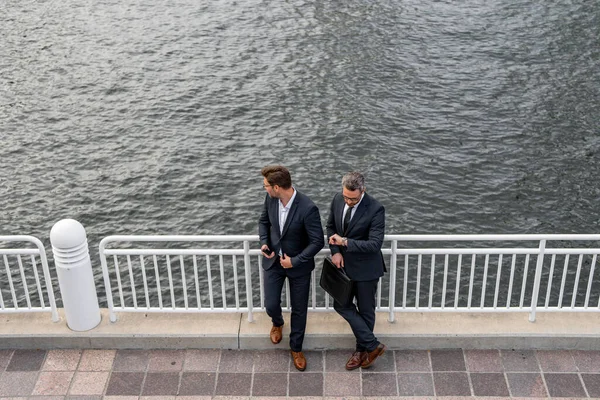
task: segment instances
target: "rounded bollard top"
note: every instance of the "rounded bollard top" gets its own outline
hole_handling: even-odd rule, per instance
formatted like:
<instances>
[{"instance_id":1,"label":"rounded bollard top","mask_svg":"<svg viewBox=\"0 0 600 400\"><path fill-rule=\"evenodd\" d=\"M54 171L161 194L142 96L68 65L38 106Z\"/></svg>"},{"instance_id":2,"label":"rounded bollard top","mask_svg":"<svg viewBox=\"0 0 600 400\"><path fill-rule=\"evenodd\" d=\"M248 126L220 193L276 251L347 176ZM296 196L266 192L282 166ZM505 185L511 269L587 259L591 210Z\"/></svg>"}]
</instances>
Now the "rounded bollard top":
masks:
<instances>
[{"instance_id":1,"label":"rounded bollard top","mask_svg":"<svg viewBox=\"0 0 600 400\"><path fill-rule=\"evenodd\" d=\"M54 224L50 233L50 240L53 247L60 249L70 249L79 246L87 241L86 231L82 224L73 219L63 219Z\"/></svg>"}]
</instances>

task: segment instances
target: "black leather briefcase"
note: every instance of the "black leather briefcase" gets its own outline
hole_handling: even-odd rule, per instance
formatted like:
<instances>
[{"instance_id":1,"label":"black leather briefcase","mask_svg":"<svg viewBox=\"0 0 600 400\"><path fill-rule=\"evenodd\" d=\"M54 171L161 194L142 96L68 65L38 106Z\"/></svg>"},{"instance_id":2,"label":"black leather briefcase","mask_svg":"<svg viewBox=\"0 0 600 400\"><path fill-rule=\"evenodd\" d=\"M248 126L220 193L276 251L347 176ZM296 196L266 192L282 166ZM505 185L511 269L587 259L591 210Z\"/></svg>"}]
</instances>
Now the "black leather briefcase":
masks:
<instances>
[{"instance_id":1,"label":"black leather briefcase","mask_svg":"<svg viewBox=\"0 0 600 400\"><path fill-rule=\"evenodd\" d=\"M353 283L343 270L343 268L339 269L335 266L328 256L324 259L320 282L320 286L339 303L344 305L349 303L352 298L352 289Z\"/></svg>"}]
</instances>

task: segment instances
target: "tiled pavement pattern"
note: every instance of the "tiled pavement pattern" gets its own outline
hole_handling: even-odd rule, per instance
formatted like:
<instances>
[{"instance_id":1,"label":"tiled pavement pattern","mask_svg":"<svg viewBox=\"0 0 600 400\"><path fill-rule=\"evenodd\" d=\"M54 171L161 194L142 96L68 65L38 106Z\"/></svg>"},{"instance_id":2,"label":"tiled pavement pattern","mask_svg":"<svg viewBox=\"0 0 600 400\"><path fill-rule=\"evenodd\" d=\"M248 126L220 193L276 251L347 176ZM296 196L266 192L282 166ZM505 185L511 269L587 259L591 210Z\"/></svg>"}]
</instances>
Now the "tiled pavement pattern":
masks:
<instances>
[{"instance_id":1,"label":"tiled pavement pattern","mask_svg":"<svg viewBox=\"0 0 600 400\"><path fill-rule=\"evenodd\" d=\"M345 371L344 366L351 351L341 350L307 352L308 369L304 372L297 372L291 363L289 353L281 350L256 350L250 351L218 350L0 350L0 397L47 399L94 399L118 397L123 400L186 397L324 397L385 397L392 396L422 398L472 396L493 399L505 397L522 398L600 398L600 351L433 350L429 351L388 351L368 370Z\"/></svg>"}]
</instances>

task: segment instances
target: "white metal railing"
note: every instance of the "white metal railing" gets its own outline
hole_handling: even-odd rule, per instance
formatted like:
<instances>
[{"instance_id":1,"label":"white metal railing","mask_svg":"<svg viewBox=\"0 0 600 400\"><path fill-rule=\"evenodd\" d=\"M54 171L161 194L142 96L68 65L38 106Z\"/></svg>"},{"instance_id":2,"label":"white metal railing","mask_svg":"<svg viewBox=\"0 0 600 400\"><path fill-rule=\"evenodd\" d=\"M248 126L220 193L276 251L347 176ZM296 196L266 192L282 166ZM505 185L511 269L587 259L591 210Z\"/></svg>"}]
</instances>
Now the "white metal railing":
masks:
<instances>
[{"instance_id":1,"label":"white metal railing","mask_svg":"<svg viewBox=\"0 0 600 400\"><path fill-rule=\"evenodd\" d=\"M32 243L36 248L0 248L3 264L3 268L0 268L0 313L50 312L55 323L59 320L45 249L41 241L33 236L21 235L17 236L0 236L0 243L7 245L11 243ZM44 279L41 281L36 257L41 265Z\"/></svg>"},{"instance_id":2,"label":"white metal railing","mask_svg":"<svg viewBox=\"0 0 600 400\"><path fill-rule=\"evenodd\" d=\"M380 280L377 296L377 310L389 312L389 320L393 321L395 312L528 312L530 321L534 321L536 312L600 312L600 284L595 270L600 235L386 235L382 253L387 256L388 273ZM262 258L257 235L231 236L109 236L100 242L100 255L111 321L116 321L116 312L247 312L251 322L253 310L264 310ZM330 253L327 246L317 255L317 269L313 271L311 296L309 311L332 311L332 302L317 284L322 257ZM548 242L591 243L594 248L547 247ZM186 248L169 248L178 243L186 243ZM289 311L289 292L286 284L286 306ZM149 246L131 247L139 242L147 242ZM476 243L478 247L463 247L468 242ZM506 245L515 242L528 244L510 247ZM157 243L167 243L161 248L157 248ZM220 244L221 248L214 248L214 243Z\"/></svg>"}]
</instances>

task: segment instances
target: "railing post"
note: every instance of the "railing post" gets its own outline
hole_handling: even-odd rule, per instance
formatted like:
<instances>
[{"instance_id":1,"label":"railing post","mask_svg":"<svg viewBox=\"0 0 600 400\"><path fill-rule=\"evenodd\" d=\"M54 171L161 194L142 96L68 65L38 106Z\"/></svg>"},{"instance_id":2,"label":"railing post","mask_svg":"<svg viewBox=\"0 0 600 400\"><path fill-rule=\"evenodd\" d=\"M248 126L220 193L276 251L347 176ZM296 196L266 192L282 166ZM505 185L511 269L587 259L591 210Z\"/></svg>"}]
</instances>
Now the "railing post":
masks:
<instances>
[{"instance_id":1,"label":"railing post","mask_svg":"<svg viewBox=\"0 0 600 400\"><path fill-rule=\"evenodd\" d=\"M244 264L245 268L246 288L246 292L248 312L248 321L253 323L253 302L251 280L251 267L249 251L249 241L244 241Z\"/></svg>"},{"instance_id":2,"label":"railing post","mask_svg":"<svg viewBox=\"0 0 600 400\"><path fill-rule=\"evenodd\" d=\"M113 323L117 321L117 316L115 312L112 294L112 290L106 257L105 250L106 244L109 240L109 238L105 238L101 240L99 247L99 252L105 287L106 294L106 298L109 312L109 320Z\"/></svg>"},{"instance_id":3,"label":"railing post","mask_svg":"<svg viewBox=\"0 0 600 400\"><path fill-rule=\"evenodd\" d=\"M544 254L545 252L546 240L540 240L538 257L537 258L536 268L534 282L531 305L531 311L529 315L529 322L535 322L536 316L536 310L541 282L543 263Z\"/></svg>"},{"instance_id":4,"label":"railing post","mask_svg":"<svg viewBox=\"0 0 600 400\"><path fill-rule=\"evenodd\" d=\"M388 322L392 323L395 322L395 316L394 312L395 302L396 275L397 259L397 240L392 240L391 252L392 252L391 259L390 272L389 295L389 315Z\"/></svg>"},{"instance_id":5,"label":"railing post","mask_svg":"<svg viewBox=\"0 0 600 400\"><path fill-rule=\"evenodd\" d=\"M94 328L100 323L101 317L93 275L85 229L79 222L72 219L63 219L55 224L51 230L50 237L60 289L68 327L75 331L86 331Z\"/></svg>"}]
</instances>

